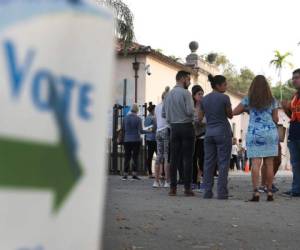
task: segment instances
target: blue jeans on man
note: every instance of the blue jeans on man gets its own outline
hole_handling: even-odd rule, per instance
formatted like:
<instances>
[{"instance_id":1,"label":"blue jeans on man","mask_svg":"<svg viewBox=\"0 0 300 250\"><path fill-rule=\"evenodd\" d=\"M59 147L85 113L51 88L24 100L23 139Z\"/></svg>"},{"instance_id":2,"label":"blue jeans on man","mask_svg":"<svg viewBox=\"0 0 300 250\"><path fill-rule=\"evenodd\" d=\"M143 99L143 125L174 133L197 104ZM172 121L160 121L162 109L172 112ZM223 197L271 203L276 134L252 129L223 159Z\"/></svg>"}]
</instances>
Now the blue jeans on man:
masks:
<instances>
[{"instance_id":1,"label":"blue jeans on man","mask_svg":"<svg viewBox=\"0 0 300 250\"><path fill-rule=\"evenodd\" d=\"M245 169L245 159L244 154L238 154L237 158L238 166L239 169L244 171Z\"/></svg>"},{"instance_id":2,"label":"blue jeans on man","mask_svg":"<svg viewBox=\"0 0 300 250\"><path fill-rule=\"evenodd\" d=\"M291 192L293 196L300 196L300 140L289 140L288 145L290 153L293 176L293 179Z\"/></svg>"}]
</instances>

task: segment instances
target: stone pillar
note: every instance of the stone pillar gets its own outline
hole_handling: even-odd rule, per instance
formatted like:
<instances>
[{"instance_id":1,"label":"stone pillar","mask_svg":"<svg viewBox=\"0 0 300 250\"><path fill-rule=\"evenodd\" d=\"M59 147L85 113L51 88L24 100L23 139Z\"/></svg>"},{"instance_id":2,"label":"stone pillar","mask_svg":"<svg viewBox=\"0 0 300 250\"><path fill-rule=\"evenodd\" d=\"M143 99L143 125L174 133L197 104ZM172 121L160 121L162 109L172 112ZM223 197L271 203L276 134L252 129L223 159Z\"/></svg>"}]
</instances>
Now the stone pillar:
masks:
<instances>
[{"instance_id":1,"label":"stone pillar","mask_svg":"<svg viewBox=\"0 0 300 250\"><path fill-rule=\"evenodd\" d=\"M190 41L189 47L191 51L191 55L190 53L186 58L186 65L194 69L199 69L200 67L200 58L198 54L196 52L199 46L198 43L199 42L193 41L191 43Z\"/></svg>"}]
</instances>

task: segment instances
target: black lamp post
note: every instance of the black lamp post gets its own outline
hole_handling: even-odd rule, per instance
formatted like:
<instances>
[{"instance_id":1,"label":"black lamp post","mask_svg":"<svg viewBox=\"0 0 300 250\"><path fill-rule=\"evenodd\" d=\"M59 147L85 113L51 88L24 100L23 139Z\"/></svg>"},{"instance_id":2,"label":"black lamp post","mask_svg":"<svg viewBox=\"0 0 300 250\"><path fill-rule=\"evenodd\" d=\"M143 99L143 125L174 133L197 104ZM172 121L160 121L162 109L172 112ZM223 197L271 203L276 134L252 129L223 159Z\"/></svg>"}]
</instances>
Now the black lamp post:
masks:
<instances>
[{"instance_id":1,"label":"black lamp post","mask_svg":"<svg viewBox=\"0 0 300 250\"><path fill-rule=\"evenodd\" d=\"M135 71L135 77L134 75L135 79L135 103L137 103L137 99L138 83L138 73L140 65L140 62L137 62L137 58L135 55L135 61L132 63L134 71Z\"/></svg>"}]
</instances>

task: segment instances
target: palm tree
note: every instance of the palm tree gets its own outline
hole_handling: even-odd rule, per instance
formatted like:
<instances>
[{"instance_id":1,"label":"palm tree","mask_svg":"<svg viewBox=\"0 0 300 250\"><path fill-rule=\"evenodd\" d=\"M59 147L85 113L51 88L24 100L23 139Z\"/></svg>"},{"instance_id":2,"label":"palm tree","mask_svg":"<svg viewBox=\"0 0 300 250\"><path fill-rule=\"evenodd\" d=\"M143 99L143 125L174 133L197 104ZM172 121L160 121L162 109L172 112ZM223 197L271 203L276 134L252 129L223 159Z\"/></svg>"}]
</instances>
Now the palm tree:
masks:
<instances>
[{"instance_id":1,"label":"palm tree","mask_svg":"<svg viewBox=\"0 0 300 250\"><path fill-rule=\"evenodd\" d=\"M128 6L121 0L104 0L99 2L103 3L102 4L112 8L115 13L116 21L117 25L116 26L115 34L117 38L121 40L122 43L125 50L129 47L134 39L134 28L133 21L134 17L133 14Z\"/></svg>"},{"instance_id":2,"label":"palm tree","mask_svg":"<svg viewBox=\"0 0 300 250\"><path fill-rule=\"evenodd\" d=\"M280 88L280 99L282 102L282 69L287 65L291 67L293 67L293 65L289 62L287 60L288 57L293 55L289 52L284 53L286 54L281 54L277 49L276 51L275 49L274 54L275 52L274 59L270 61L270 64L274 66L276 69L278 73Z\"/></svg>"},{"instance_id":3,"label":"palm tree","mask_svg":"<svg viewBox=\"0 0 300 250\"><path fill-rule=\"evenodd\" d=\"M134 20L133 14L128 6L121 0L97 0L97 4L101 4L108 7L112 8L115 14L116 22L117 23L115 33L116 37L122 42L123 47L126 51L127 49L131 44L134 39L134 31L133 18ZM67 0L70 2L75 4L79 3L84 0Z\"/></svg>"}]
</instances>

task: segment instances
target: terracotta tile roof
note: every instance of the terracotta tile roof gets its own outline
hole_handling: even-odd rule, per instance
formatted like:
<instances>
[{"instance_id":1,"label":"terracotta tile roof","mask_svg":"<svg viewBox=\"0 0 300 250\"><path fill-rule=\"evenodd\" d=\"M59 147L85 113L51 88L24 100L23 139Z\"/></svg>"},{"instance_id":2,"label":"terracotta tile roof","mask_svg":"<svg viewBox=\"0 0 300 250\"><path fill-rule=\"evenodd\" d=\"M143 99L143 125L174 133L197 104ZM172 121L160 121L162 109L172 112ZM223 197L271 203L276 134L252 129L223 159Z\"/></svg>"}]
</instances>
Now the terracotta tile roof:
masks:
<instances>
[{"instance_id":1,"label":"terracotta tile roof","mask_svg":"<svg viewBox=\"0 0 300 250\"><path fill-rule=\"evenodd\" d=\"M143 53L150 52L152 50L150 46L146 46L139 44L135 42L131 42L133 43L127 48L127 54L138 53ZM124 45L121 41L117 41L116 46L116 50L118 54L120 54L124 55L125 53Z\"/></svg>"},{"instance_id":2,"label":"terracotta tile roof","mask_svg":"<svg viewBox=\"0 0 300 250\"><path fill-rule=\"evenodd\" d=\"M181 69L189 72L192 74L196 75L196 76L201 72L208 75L211 72L207 72L201 69L198 69L199 71L179 62L168 56L167 56L160 52L151 48L150 46L141 45L141 44L134 42L132 43L125 53L124 47L122 43L123 42L117 41L116 46L116 51L118 56L134 55L141 54L148 54L161 61ZM247 94L244 94L235 90L230 86L229 87L227 91L228 92L236 96L239 98L243 98Z\"/></svg>"},{"instance_id":3,"label":"terracotta tile roof","mask_svg":"<svg viewBox=\"0 0 300 250\"><path fill-rule=\"evenodd\" d=\"M125 56L132 55L145 54L150 55L155 58L163 62L173 66L180 69L185 70L196 76L198 75L198 71L182 63L177 61L170 57L165 55L157 50L153 49L149 46L142 45L138 43L134 42L129 46L125 52L122 42L118 41L117 40L116 47L116 51L118 56Z\"/></svg>"}]
</instances>

